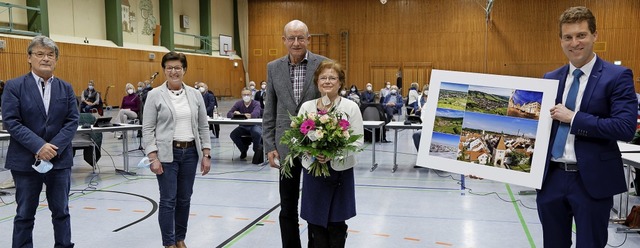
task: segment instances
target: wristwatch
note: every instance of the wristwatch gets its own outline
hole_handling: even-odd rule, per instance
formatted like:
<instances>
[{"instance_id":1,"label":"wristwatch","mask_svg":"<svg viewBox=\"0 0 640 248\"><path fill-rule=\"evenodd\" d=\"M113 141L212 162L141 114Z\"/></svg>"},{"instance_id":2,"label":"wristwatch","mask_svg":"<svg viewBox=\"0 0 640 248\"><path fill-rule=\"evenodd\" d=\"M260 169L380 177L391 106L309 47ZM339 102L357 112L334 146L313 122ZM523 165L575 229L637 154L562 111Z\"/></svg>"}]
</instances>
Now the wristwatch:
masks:
<instances>
[{"instance_id":1,"label":"wristwatch","mask_svg":"<svg viewBox=\"0 0 640 248\"><path fill-rule=\"evenodd\" d=\"M203 156L209 159L211 159L212 158L210 154L207 154Z\"/></svg>"}]
</instances>

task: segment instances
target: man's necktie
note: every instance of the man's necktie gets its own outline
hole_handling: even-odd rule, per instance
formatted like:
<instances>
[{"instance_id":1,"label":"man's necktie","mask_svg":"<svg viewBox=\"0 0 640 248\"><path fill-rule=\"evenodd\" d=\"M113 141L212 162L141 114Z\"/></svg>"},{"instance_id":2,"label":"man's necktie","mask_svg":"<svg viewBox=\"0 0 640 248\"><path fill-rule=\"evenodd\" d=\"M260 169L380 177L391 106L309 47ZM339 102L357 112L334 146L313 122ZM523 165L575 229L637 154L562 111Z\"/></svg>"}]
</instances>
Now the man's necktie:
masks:
<instances>
[{"instance_id":1,"label":"man's necktie","mask_svg":"<svg viewBox=\"0 0 640 248\"><path fill-rule=\"evenodd\" d=\"M40 79L41 89L42 87L42 93L44 97L45 88L45 84L44 80Z\"/></svg>"},{"instance_id":2,"label":"man's necktie","mask_svg":"<svg viewBox=\"0 0 640 248\"><path fill-rule=\"evenodd\" d=\"M558 127L555 140L553 144L552 151L552 158L559 158L563 156L564 151L567 138L570 128L570 123L560 123L559 127ZM583 73L580 69L576 69L572 73L574 77L573 81L571 85L565 102L565 106L569 109L573 111L575 109L575 105L580 82L579 80Z\"/></svg>"}]
</instances>

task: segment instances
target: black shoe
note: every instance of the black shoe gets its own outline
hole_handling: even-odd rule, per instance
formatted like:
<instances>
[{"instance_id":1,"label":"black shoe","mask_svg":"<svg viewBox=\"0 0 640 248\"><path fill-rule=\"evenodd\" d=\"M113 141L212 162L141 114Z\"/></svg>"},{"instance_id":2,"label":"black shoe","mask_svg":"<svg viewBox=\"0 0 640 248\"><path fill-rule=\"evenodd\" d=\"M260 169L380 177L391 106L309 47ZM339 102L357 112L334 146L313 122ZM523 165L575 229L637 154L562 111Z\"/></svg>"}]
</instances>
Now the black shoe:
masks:
<instances>
[{"instance_id":1,"label":"black shoe","mask_svg":"<svg viewBox=\"0 0 640 248\"><path fill-rule=\"evenodd\" d=\"M247 156L247 152L245 151L241 151L240 159L245 159Z\"/></svg>"},{"instance_id":2,"label":"black shoe","mask_svg":"<svg viewBox=\"0 0 640 248\"><path fill-rule=\"evenodd\" d=\"M123 139L123 135L119 135L117 138L118 140L122 140Z\"/></svg>"},{"instance_id":3,"label":"black shoe","mask_svg":"<svg viewBox=\"0 0 640 248\"><path fill-rule=\"evenodd\" d=\"M381 142L384 143L390 143L392 142L385 139Z\"/></svg>"}]
</instances>

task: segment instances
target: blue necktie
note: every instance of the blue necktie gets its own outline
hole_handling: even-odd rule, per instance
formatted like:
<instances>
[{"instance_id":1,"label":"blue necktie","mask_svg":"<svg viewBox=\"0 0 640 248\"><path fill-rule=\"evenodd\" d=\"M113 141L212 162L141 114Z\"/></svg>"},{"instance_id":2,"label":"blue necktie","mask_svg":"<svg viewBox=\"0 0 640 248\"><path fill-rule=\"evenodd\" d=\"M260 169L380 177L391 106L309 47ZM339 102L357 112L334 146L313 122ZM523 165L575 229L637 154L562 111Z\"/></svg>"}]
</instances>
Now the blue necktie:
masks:
<instances>
[{"instance_id":1,"label":"blue necktie","mask_svg":"<svg viewBox=\"0 0 640 248\"><path fill-rule=\"evenodd\" d=\"M570 128L570 123L560 123L559 127L558 127L555 140L553 144L552 151L552 158L559 158L563 156L564 151L567 138ZM573 81L571 85L565 102L565 106L569 109L573 111L575 108L575 104L580 83L579 78L584 74L580 69L576 69L572 73L574 77Z\"/></svg>"}]
</instances>

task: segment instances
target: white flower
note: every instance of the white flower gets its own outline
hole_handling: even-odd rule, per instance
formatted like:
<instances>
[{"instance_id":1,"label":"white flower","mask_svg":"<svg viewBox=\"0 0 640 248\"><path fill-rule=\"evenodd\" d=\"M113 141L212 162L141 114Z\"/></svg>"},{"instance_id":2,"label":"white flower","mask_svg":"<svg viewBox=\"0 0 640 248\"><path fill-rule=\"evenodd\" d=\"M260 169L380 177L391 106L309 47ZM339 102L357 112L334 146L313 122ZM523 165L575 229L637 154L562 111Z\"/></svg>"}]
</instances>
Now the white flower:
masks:
<instances>
[{"instance_id":1,"label":"white flower","mask_svg":"<svg viewBox=\"0 0 640 248\"><path fill-rule=\"evenodd\" d=\"M323 137L324 132L320 129L319 129L315 131L315 137L318 139L322 139Z\"/></svg>"},{"instance_id":2,"label":"white flower","mask_svg":"<svg viewBox=\"0 0 640 248\"><path fill-rule=\"evenodd\" d=\"M330 117L327 115L322 115L319 119L321 123L325 124L326 123L330 121Z\"/></svg>"},{"instance_id":3,"label":"white flower","mask_svg":"<svg viewBox=\"0 0 640 248\"><path fill-rule=\"evenodd\" d=\"M350 136L350 135L348 131L346 130L342 132L342 134L347 140Z\"/></svg>"},{"instance_id":4,"label":"white flower","mask_svg":"<svg viewBox=\"0 0 640 248\"><path fill-rule=\"evenodd\" d=\"M298 142L297 138L293 137L292 139L291 137L291 142L292 144L296 144Z\"/></svg>"},{"instance_id":5,"label":"white flower","mask_svg":"<svg viewBox=\"0 0 640 248\"><path fill-rule=\"evenodd\" d=\"M296 122L294 121L292 121L290 125L291 128L297 128L298 127Z\"/></svg>"},{"instance_id":6,"label":"white flower","mask_svg":"<svg viewBox=\"0 0 640 248\"><path fill-rule=\"evenodd\" d=\"M307 114L308 119L310 119L315 120L316 114L317 113L311 112Z\"/></svg>"}]
</instances>

